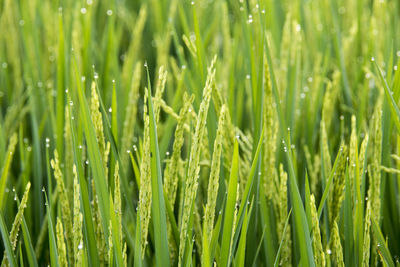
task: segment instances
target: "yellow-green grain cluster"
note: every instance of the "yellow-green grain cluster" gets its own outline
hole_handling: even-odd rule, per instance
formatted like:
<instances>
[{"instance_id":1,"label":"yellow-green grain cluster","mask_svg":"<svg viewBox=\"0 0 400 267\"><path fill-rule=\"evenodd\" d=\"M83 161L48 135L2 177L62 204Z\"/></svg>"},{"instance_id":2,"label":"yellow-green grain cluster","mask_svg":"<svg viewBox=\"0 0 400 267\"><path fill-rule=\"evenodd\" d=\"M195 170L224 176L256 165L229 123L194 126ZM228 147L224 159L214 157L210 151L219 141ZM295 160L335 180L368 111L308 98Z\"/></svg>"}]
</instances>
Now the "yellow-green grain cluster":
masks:
<instances>
[{"instance_id":1,"label":"yellow-green grain cluster","mask_svg":"<svg viewBox=\"0 0 400 267\"><path fill-rule=\"evenodd\" d=\"M336 221L334 221L332 230L331 237L332 257L334 261L338 267L344 267L345 265L343 259L343 252L340 237L339 233L339 229Z\"/></svg>"},{"instance_id":2,"label":"yellow-green grain cluster","mask_svg":"<svg viewBox=\"0 0 400 267\"><path fill-rule=\"evenodd\" d=\"M139 208L141 230L142 258L144 255L147 242L148 226L149 224L151 212L152 190L151 185L150 162L150 142L149 121L149 117L147 111L147 94L146 92L144 103L144 128L143 147L142 160L140 166L140 184L139 199L139 203L138 210Z\"/></svg>"},{"instance_id":3,"label":"yellow-green grain cluster","mask_svg":"<svg viewBox=\"0 0 400 267\"><path fill-rule=\"evenodd\" d=\"M312 233L312 245L314 253L314 258L316 266L320 266L322 267L326 266L324 249L321 240L321 236L320 231L319 220L316 207L314 195L311 195L310 200L311 211L312 225L311 229Z\"/></svg>"},{"instance_id":4,"label":"yellow-green grain cluster","mask_svg":"<svg viewBox=\"0 0 400 267\"><path fill-rule=\"evenodd\" d=\"M66 246L64 238L64 232L62 223L60 218L57 218L56 229L57 243L57 247L58 261L61 267L68 267L67 254Z\"/></svg>"},{"instance_id":5,"label":"yellow-green grain cluster","mask_svg":"<svg viewBox=\"0 0 400 267\"><path fill-rule=\"evenodd\" d=\"M199 166L201 151L201 144L203 140L209 104L211 96L213 82L215 75L215 70L214 65L216 60L215 56L208 69L208 74L205 86L203 92L203 98L199 109L195 131L193 138L188 166L187 178L185 184L183 204L183 211L180 226L180 235L179 258L179 265L181 266L182 262L181 261L184 251L187 235L189 219L192 209L193 203L195 200L198 184L198 178L200 170L200 164Z\"/></svg>"},{"instance_id":6,"label":"yellow-green grain cluster","mask_svg":"<svg viewBox=\"0 0 400 267\"><path fill-rule=\"evenodd\" d=\"M207 233L211 233L213 229L215 213L216 202L219 186L219 180L220 166L222 150L222 141L225 127L226 107L222 106L219 117L218 128L217 133L214 144L214 149L212 159L211 167L210 176L208 184L207 197L207 203L205 208L204 217L204 221L205 227L203 228ZM211 236L208 237L211 238Z\"/></svg>"},{"instance_id":7,"label":"yellow-green grain cluster","mask_svg":"<svg viewBox=\"0 0 400 267\"><path fill-rule=\"evenodd\" d=\"M51 166L54 171L54 177L57 183L57 190L60 198L61 204L61 208L62 220L65 226L65 234L67 246L68 256L69 262L73 262L74 256L73 251L74 253L73 246L73 229L71 211L68 195L66 189L64 182L63 175L60 166L59 158L57 150L54 150L54 159L51 160Z\"/></svg>"}]
</instances>

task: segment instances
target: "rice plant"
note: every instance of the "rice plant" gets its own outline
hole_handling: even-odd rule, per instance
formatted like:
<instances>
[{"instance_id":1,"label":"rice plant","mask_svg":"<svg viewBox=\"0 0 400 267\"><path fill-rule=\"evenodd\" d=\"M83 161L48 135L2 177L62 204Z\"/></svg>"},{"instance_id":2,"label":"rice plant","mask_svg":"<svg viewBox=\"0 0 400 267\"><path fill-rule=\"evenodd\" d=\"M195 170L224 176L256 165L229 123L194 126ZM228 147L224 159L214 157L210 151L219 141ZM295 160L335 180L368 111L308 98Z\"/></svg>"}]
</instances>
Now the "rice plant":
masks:
<instances>
[{"instance_id":1,"label":"rice plant","mask_svg":"<svg viewBox=\"0 0 400 267\"><path fill-rule=\"evenodd\" d=\"M395 0L215 0L175 0L99 1L0 0L0 198L1 266L179 266L391 266L400 266L400 181L400 72L400 2Z\"/></svg>"}]
</instances>

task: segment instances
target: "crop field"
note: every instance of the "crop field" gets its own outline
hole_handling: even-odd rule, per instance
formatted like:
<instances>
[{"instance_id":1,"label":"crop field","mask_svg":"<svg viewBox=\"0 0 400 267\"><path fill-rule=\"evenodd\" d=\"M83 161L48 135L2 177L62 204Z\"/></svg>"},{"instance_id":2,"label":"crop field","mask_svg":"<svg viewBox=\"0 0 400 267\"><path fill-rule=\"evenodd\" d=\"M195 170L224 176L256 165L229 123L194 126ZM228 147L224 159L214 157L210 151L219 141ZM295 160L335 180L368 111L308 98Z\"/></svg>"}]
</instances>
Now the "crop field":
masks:
<instances>
[{"instance_id":1,"label":"crop field","mask_svg":"<svg viewBox=\"0 0 400 267\"><path fill-rule=\"evenodd\" d=\"M0 256L1 266L98 266L171 267L258 266L329 267L400 266L400 70L400 0L35 0L0 0Z\"/></svg>"}]
</instances>

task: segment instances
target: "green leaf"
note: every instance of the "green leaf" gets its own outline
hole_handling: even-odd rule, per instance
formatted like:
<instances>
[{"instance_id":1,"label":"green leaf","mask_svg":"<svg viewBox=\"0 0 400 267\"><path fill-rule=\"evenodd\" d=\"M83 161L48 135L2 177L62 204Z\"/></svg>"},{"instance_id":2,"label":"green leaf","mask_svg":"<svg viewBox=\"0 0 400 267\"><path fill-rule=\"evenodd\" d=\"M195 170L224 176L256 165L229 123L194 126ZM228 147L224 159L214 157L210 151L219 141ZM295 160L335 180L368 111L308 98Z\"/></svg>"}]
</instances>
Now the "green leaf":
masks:
<instances>
[{"instance_id":1,"label":"green leaf","mask_svg":"<svg viewBox=\"0 0 400 267\"><path fill-rule=\"evenodd\" d=\"M167 233L166 214L163 190L160 157L158 145L156 124L153 107L151 89L149 73L147 68L148 90L149 99L148 102L150 125L150 143L151 169L152 191L152 211L155 243L156 261L156 265L160 267L163 266L167 267L170 266L169 250L168 248Z\"/></svg>"},{"instance_id":2,"label":"green leaf","mask_svg":"<svg viewBox=\"0 0 400 267\"><path fill-rule=\"evenodd\" d=\"M318 209L318 217L320 218L325 202L328 196L329 190L332 184L334 176L336 175L336 171L338 164L340 160L339 160L342 155L343 150L344 149L340 148L331 171L328 180L328 182L325 187Z\"/></svg>"},{"instance_id":3,"label":"green leaf","mask_svg":"<svg viewBox=\"0 0 400 267\"><path fill-rule=\"evenodd\" d=\"M390 252L388 248L384 237L383 236L381 231L376 221L372 220L372 224L373 234L377 241L377 249L380 256L382 260L386 265L390 267L394 267L395 266Z\"/></svg>"},{"instance_id":4,"label":"green leaf","mask_svg":"<svg viewBox=\"0 0 400 267\"><path fill-rule=\"evenodd\" d=\"M281 238L280 244L278 249L277 254L275 258L274 267L275 267L279 266L279 262L281 250L282 247L287 240L284 239L286 232L286 231L289 221L292 210L290 210L287 217L284 227L282 235L282 240Z\"/></svg>"},{"instance_id":5,"label":"green leaf","mask_svg":"<svg viewBox=\"0 0 400 267\"><path fill-rule=\"evenodd\" d=\"M8 259L11 267L17 267L16 260L12 247L11 242L9 238L9 233L8 231L2 215L0 214L0 228L3 239L3 244L4 244L7 256Z\"/></svg>"},{"instance_id":6,"label":"green leaf","mask_svg":"<svg viewBox=\"0 0 400 267\"><path fill-rule=\"evenodd\" d=\"M386 79L385 79L381 70L377 64L375 60L373 60L373 62L375 66L378 71L378 73L384 88L385 95L390 106L390 110L392 114L392 119L393 119L397 129L400 134L400 110L397 105L395 99L394 101L393 93L390 89Z\"/></svg>"}]
</instances>

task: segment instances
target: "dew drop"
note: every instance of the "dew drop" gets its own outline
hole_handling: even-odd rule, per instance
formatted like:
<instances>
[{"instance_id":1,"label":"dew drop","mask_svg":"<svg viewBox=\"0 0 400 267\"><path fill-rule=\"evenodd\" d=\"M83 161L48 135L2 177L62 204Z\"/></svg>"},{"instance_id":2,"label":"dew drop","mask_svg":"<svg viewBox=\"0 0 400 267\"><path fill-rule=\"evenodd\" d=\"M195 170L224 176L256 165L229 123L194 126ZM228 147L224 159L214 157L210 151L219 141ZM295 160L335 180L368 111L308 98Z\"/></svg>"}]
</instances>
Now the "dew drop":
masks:
<instances>
[{"instance_id":1,"label":"dew drop","mask_svg":"<svg viewBox=\"0 0 400 267\"><path fill-rule=\"evenodd\" d=\"M106 12L108 16L110 16L114 13L113 12L112 10L107 10L107 12Z\"/></svg>"},{"instance_id":2,"label":"dew drop","mask_svg":"<svg viewBox=\"0 0 400 267\"><path fill-rule=\"evenodd\" d=\"M375 60L375 58L373 57L371 57L371 61L374 62Z\"/></svg>"},{"instance_id":3,"label":"dew drop","mask_svg":"<svg viewBox=\"0 0 400 267\"><path fill-rule=\"evenodd\" d=\"M81 14L86 14L87 13L87 9L84 7L80 9Z\"/></svg>"},{"instance_id":4,"label":"dew drop","mask_svg":"<svg viewBox=\"0 0 400 267\"><path fill-rule=\"evenodd\" d=\"M327 254L331 255L332 253L333 252L329 249L327 249Z\"/></svg>"},{"instance_id":5,"label":"dew drop","mask_svg":"<svg viewBox=\"0 0 400 267\"><path fill-rule=\"evenodd\" d=\"M111 113L112 112L112 108L111 107L107 110Z\"/></svg>"}]
</instances>

